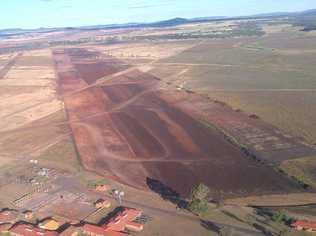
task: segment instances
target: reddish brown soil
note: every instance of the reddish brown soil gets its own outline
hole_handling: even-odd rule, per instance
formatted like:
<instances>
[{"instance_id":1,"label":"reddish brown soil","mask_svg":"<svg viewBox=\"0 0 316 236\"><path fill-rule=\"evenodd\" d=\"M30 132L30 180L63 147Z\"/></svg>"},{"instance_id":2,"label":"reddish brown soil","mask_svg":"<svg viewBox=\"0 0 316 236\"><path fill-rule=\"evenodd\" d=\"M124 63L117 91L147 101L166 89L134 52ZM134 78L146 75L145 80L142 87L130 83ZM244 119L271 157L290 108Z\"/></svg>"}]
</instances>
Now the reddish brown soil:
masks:
<instances>
[{"instance_id":1,"label":"reddish brown soil","mask_svg":"<svg viewBox=\"0 0 316 236\"><path fill-rule=\"evenodd\" d=\"M82 79L83 79L89 84L93 84L96 80L106 76L117 72L123 68L125 67L113 66L114 65L109 66L106 62L94 62L92 63L82 63L84 64L79 63L75 64L75 67L80 74Z\"/></svg>"},{"instance_id":2,"label":"reddish brown soil","mask_svg":"<svg viewBox=\"0 0 316 236\"><path fill-rule=\"evenodd\" d=\"M209 186L212 193L211 195L216 198L242 196L262 194L278 193L282 193L295 190L295 185L284 179L270 168L244 160L238 159L234 160L231 156L231 161L213 162L194 162L189 164L181 163L164 163L160 162L154 163L144 163L144 166L154 179L158 179L166 185L178 191L183 195L188 196L193 185L202 182Z\"/></svg>"},{"instance_id":3,"label":"reddish brown soil","mask_svg":"<svg viewBox=\"0 0 316 236\"><path fill-rule=\"evenodd\" d=\"M130 145L136 157L155 158L160 157L165 155L165 150L159 142L154 136L150 134L148 130L140 124L137 120L125 113L112 113L112 120L120 133L125 137L127 141Z\"/></svg>"},{"instance_id":4,"label":"reddish brown soil","mask_svg":"<svg viewBox=\"0 0 316 236\"><path fill-rule=\"evenodd\" d=\"M230 136L241 145L246 146L254 158L271 163L280 163L286 160L294 159L303 157L316 155L316 149L299 139L283 133L275 127L268 124L259 119L250 118L249 115L242 112L237 112L228 106L221 103L210 101L207 103L201 103L201 99L195 95L176 93L166 93L162 95L164 99L170 102L176 102L178 107L192 114L200 116L200 118L214 125L224 131L226 135ZM195 107L191 105L195 103Z\"/></svg>"},{"instance_id":5,"label":"reddish brown soil","mask_svg":"<svg viewBox=\"0 0 316 236\"><path fill-rule=\"evenodd\" d=\"M169 152L167 157L172 158L183 158L181 159L190 158L199 158L201 155L196 145L194 145L188 137L186 141L184 136L178 131L177 133L176 127L171 128L172 124L171 121L168 123L167 119L161 119L157 112L149 110L136 107L133 107L133 109L129 109L127 113L131 115L148 130L158 138L161 142L168 152ZM179 136L180 139L175 137Z\"/></svg>"},{"instance_id":6,"label":"reddish brown soil","mask_svg":"<svg viewBox=\"0 0 316 236\"><path fill-rule=\"evenodd\" d=\"M120 103L128 100L131 98L144 90L143 86L140 84L132 83L134 84L119 84L115 85L103 86L103 90L111 100L114 103Z\"/></svg>"},{"instance_id":7,"label":"reddish brown soil","mask_svg":"<svg viewBox=\"0 0 316 236\"><path fill-rule=\"evenodd\" d=\"M88 84L92 84L96 82L96 80L124 69L128 66L119 65L117 60L110 58L106 58L102 61L98 60L99 57L101 57L100 53L93 51L84 50L80 49L72 48L65 51L70 57L73 63L74 67L80 75L80 78L84 80Z\"/></svg>"},{"instance_id":8,"label":"reddish brown soil","mask_svg":"<svg viewBox=\"0 0 316 236\"><path fill-rule=\"evenodd\" d=\"M145 73L135 71L97 86L88 86L89 82L76 67L69 65L69 61L81 61L83 69L86 57L90 52L75 50L70 52L65 52L58 60L65 63L57 63L56 68L59 73L61 90L63 95L67 112L71 123L71 127L82 162L85 168L116 179L124 183L140 188L146 188L146 177L156 179L184 195L188 195L190 189L195 183L203 182L209 186L214 197L242 196L246 195L289 192L300 190L298 186L272 169L249 158L236 146L230 143L218 129L207 127L198 120L211 114L203 112L204 116L198 116L197 107L202 110L214 106L221 107L217 104L212 105L200 98L189 104L185 93L181 92L181 96L174 92L169 96L169 91L158 91L156 87L159 80ZM67 69L74 72L65 73Z\"/></svg>"}]
</instances>

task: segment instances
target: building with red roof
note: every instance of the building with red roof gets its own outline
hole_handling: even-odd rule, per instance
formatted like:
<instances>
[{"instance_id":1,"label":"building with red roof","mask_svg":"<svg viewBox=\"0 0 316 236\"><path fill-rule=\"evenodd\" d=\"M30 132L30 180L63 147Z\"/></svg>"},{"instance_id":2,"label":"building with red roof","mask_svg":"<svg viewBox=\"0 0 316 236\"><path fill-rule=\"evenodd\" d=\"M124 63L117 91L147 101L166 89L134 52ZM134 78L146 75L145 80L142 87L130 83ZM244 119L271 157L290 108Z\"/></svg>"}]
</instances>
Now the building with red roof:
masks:
<instances>
[{"instance_id":1,"label":"building with red roof","mask_svg":"<svg viewBox=\"0 0 316 236\"><path fill-rule=\"evenodd\" d=\"M5 223L15 223L16 219L17 221L18 216L18 212L14 210L5 209L0 211L0 224Z\"/></svg>"},{"instance_id":2,"label":"building with red roof","mask_svg":"<svg viewBox=\"0 0 316 236\"><path fill-rule=\"evenodd\" d=\"M109 208L111 206L111 202L107 200L103 199L98 199L94 204L96 208Z\"/></svg>"},{"instance_id":3,"label":"building with red roof","mask_svg":"<svg viewBox=\"0 0 316 236\"><path fill-rule=\"evenodd\" d=\"M60 233L60 236L75 236L80 235L78 234L82 231L81 227L78 227L71 225L69 227L64 230L64 231Z\"/></svg>"},{"instance_id":4,"label":"building with red roof","mask_svg":"<svg viewBox=\"0 0 316 236\"><path fill-rule=\"evenodd\" d=\"M298 220L294 222L290 225L297 230L302 230L310 232L316 232L316 222L307 221L303 220Z\"/></svg>"},{"instance_id":5,"label":"building with red roof","mask_svg":"<svg viewBox=\"0 0 316 236\"><path fill-rule=\"evenodd\" d=\"M95 225L89 224L85 224L83 227L82 232L85 234L92 236L127 236L127 234L123 232L121 232L113 231L104 227L102 227Z\"/></svg>"},{"instance_id":6,"label":"building with red roof","mask_svg":"<svg viewBox=\"0 0 316 236\"><path fill-rule=\"evenodd\" d=\"M130 208L123 208L113 217L106 223L100 226L87 223L82 226L71 225L62 232L58 233L55 229L49 230L45 227L41 227L41 228L29 223L20 221L20 222L15 223L19 212L11 210L4 210L0 212L0 233L5 232L9 232L13 236L59 236L57 235L66 236L78 236L81 232L87 235L94 236L124 236L129 235L124 231L128 230L138 232L143 230L143 225L134 221L142 215L142 211Z\"/></svg>"},{"instance_id":7,"label":"building with red roof","mask_svg":"<svg viewBox=\"0 0 316 236\"><path fill-rule=\"evenodd\" d=\"M127 234L123 232L127 230L138 232L142 230L143 230L143 225L136 222L135 221L138 217L142 215L142 211L130 208L124 208L124 209L120 211L112 218L106 223L101 226L94 225L90 224L85 224L82 231L86 234L92 236L126 236Z\"/></svg>"},{"instance_id":8,"label":"building with red roof","mask_svg":"<svg viewBox=\"0 0 316 236\"><path fill-rule=\"evenodd\" d=\"M105 192L109 190L111 188L109 187L111 186L102 184L99 184L95 185L95 190L99 192Z\"/></svg>"},{"instance_id":9,"label":"building with red roof","mask_svg":"<svg viewBox=\"0 0 316 236\"><path fill-rule=\"evenodd\" d=\"M143 230L143 225L138 223L134 222L137 218L138 217L142 215L142 211L135 209L129 208L125 208L117 214L112 218L105 224L103 226L108 229L114 231L125 231L126 229L139 232L139 231Z\"/></svg>"},{"instance_id":10,"label":"building with red roof","mask_svg":"<svg viewBox=\"0 0 316 236\"><path fill-rule=\"evenodd\" d=\"M56 232L54 231L46 231L42 229L35 227L34 225L22 222L15 224L10 230L9 229L10 235L17 236L56 236L60 235Z\"/></svg>"},{"instance_id":11,"label":"building with red roof","mask_svg":"<svg viewBox=\"0 0 316 236\"><path fill-rule=\"evenodd\" d=\"M10 223L3 223L1 224L0 225L0 233L5 233L9 232L9 230L12 226L12 224Z\"/></svg>"}]
</instances>

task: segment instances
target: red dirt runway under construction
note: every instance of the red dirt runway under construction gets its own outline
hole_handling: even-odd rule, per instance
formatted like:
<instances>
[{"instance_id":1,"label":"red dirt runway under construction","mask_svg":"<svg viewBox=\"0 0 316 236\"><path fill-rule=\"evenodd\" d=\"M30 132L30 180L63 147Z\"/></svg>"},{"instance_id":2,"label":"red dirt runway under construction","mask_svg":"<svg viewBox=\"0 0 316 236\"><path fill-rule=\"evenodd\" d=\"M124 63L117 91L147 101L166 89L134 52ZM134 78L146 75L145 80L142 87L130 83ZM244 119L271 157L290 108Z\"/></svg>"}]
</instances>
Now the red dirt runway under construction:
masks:
<instances>
[{"instance_id":1,"label":"red dirt runway under construction","mask_svg":"<svg viewBox=\"0 0 316 236\"><path fill-rule=\"evenodd\" d=\"M127 69L127 66L121 66L119 61L102 56L102 61L97 53L91 52L84 49L67 49L53 51L60 83L60 91L63 96L72 131L81 160L85 168L116 179L123 183L139 188L147 188L146 181L147 177L158 180L167 186L172 188L181 194L187 195L194 184L202 182L209 186L214 197L229 197L262 194L290 192L299 190L298 186L269 167L249 158L236 146L227 141L222 133L218 129L207 126L200 121L195 110L190 111L182 104L187 96L195 96L184 92L172 91L172 96L168 96L169 91L159 89L159 80L151 75L137 70L131 70L127 73L113 77L105 77L119 72ZM198 98L197 105L212 103ZM105 78L99 84L94 84L101 76ZM209 106L221 106L213 103Z\"/></svg>"}]
</instances>

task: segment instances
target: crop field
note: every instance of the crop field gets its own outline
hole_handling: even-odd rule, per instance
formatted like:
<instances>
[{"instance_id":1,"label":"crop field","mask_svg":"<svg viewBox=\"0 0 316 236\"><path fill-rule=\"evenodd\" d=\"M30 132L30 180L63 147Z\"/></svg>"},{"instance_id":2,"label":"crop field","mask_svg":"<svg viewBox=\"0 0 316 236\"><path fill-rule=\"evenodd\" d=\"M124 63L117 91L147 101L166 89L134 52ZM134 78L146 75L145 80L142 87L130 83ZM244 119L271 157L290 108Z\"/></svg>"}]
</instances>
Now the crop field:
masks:
<instances>
[{"instance_id":1,"label":"crop field","mask_svg":"<svg viewBox=\"0 0 316 236\"><path fill-rule=\"evenodd\" d=\"M6 55L7 63L0 72L3 76L0 80L1 101L0 104L1 113L0 132L0 154L6 161L1 161L0 165L5 165L15 160L30 158L39 154L48 147L63 139L65 136L69 135L69 131L67 127L62 125L52 125L64 122L65 118L62 105L56 96L56 79L53 67L53 61L49 50L43 50L39 51L29 52Z\"/></svg>"},{"instance_id":2,"label":"crop field","mask_svg":"<svg viewBox=\"0 0 316 236\"><path fill-rule=\"evenodd\" d=\"M233 109L222 102L218 101L201 102L198 96L192 95L192 91L190 96L178 96L177 101L177 105L191 114L198 116L205 125L212 128L219 128L228 139L240 147L244 147L251 152L250 155L254 154L253 158L270 163L280 163L286 160L299 158L315 154L316 149L299 139L294 137L281 131L275 127L268 124L257 117L238 110ZM164 98L171 101L175 98L175 94L168 93ZM194 107L190 106L195 103Z\"/></svg>"},{"instance_id":3,"label":"crop field","mask_svg":"<svg viewBox=\"0 0 316 236\"><path fill-rule=\"evenodd\" d=\"M315 143L316 133L315 126L316 124L315 115L313 111L316 104L316 92L306 91L307 92L293 91L285 91L281 92L273 91L260 91L238 92L234 91L228 92L223 92L215 91L208 95L214 99L218 99L229 104L236 109L240 109L257 114L264 120L275 125L280 128L287 131L295 136L303 137L312 143ZM303 92L304 96L301 96Z\"/></svg>"},{"instance_id":4,"label":"crop field","mask_svg":"<svg viewBox=\"0 0 316 236\"><path fill-rule=\"evenodd\" d=\"M311 186L315 187L316 175L316 169L315 156L311 156L307 157L294 160L290 160L283 163L282 162L281 168L285 171L291 175L295 176L298 178Z\"/></svg>"},{"instance_id":5,"label":"crop field","mask_svg":"<svg viewBox=\"0 0 316 236\"><path fill-rule=\"evenodd\" d=\"M221 128L226 128L233 136L241 132L237 129L248 124L250 131L241 135L240 142L247 142L247 135L256 135L261 138L257 143L246 143L256 147L261 151L264 158L271 161L283 151L287 152L291 149L296 158L315 151L291 138L286 137L259 120L254 122L246 115L240 114L200 96L180 91L159 89L161 79L133 68L122 67L119 60L106 58L102 60L98 53L79 48L54 51L54 56L56 63L56 69L60 79L60 87L71 128L82 163L85 168L132 186L143 189L147 188L146 178L156 179L185 196L189 193L191 187L198 182L204 182L210 187L213 197L228 197L301 191L300 187L289 179L281 175L271 168L250 158L235 145L228 141L219 129L207 126L201 120L205 120ZM82 74L77 66L86 64L103 65L107 68L96 69L101 73L91 75L93 80L85 80L87 69ZM228 122L230 115L235 122ZM280 158L290 158L283 154Z\"/></svg>"},{"instance_id":6,"label":"crop field","mask_svg":"<svg viewBox=\"0 0 316 236\"><path fill-rule=\"evenodd\" d=\"M100 51L102 53L119 59L122 61L127 61L133 63L137 62L140 63L143 61L143 63L153 60L157 60L162 58L166 58L170 57L190 48L198 42L191 41L185 42L186 41L174 42L167 42L161 41L163 42L149 43L137 43L139 42L122 44L104 45L95 45L93 48Z\"/></svg>"},{"instance_id":7,"label":"crop field","mask_svg":"<svg viewBox=\"0 0 316 236\"><path fill-rule=\"evenodd\" d=\"M14 158L28 158L35 154L38 152L40 153L42 149L44 150L54 144L62 140L69 135L69 130L66 125L50 125L55 122L57 123L61 120L54 114L53 116L49 116L39 120L30 123L25 127L7 132L2 132L0 140L1 140L1 154L11 156Z\"/></svg>"},{"instance_id":8,"label":"crop field","mask_svg":"<svg viewBox=\"0 0 316 236\"><path fill-rule=\"evenodd\" d=\"M250 113L254 113L266 121L295 136L301 137L311 144L316 143L316 132L315 127L316 114L313 109L316 99L316 79L315 75L316 41L315 35L308 34L291 27L281 27L261 37L235 38L205 41L174 56L157 61L154 68L149 72L165 80L165 75L168 75L166 81L227 103L236 109L240 109Z\"/></svg>"}]
</instances>

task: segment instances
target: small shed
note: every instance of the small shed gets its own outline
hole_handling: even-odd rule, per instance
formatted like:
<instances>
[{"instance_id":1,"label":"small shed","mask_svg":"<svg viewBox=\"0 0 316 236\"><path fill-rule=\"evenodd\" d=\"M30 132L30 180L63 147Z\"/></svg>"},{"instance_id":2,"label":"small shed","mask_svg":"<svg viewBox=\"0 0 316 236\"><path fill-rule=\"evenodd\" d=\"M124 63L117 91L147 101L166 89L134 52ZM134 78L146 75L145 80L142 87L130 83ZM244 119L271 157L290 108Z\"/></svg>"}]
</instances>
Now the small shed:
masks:
<instances>
[{"instance_id":1,"label":"small shed","mask_svg":"<svg viewBox=\"0 0 316 236\"><path fill-rule=\"evenodd\" d=\"M111 206L111 202L107 200L103 199L98 199L94 204L95 207L98 208L109 208Z\"/></svg>"},{"instance_id":2,"label":"small shed","mask_svg":"<svg viewBox=\"0 0 316 236\"><path fill-rule=\"evenodd\" d=\"M25 220L26 219L28 219L28 220L33 218L34 216L34 212L29 210L23 212Z\"/></svg>"},{"instance_id":3,"label":"small shed","mask_svg":"<svg viewBox=\"0 0 316 236\"><path fill-rule=\"evenodd\" d=\"M109 190L110 188L110 186L102 184L96 184L95 186L95 190L99 192L105 192Z\"/></svg>"},{"instance_id":4,"label":"small shed","mask_svg":"<svg viewBox=\"0 0 316 236\"><path fill-rule=\"evenodd\" d=\"M57 230L60 226L59 222L54 219L50 218L48 219L47 219L39 223L39 228L47 230L53 231Z\"/></svg>"}]
</instances>

